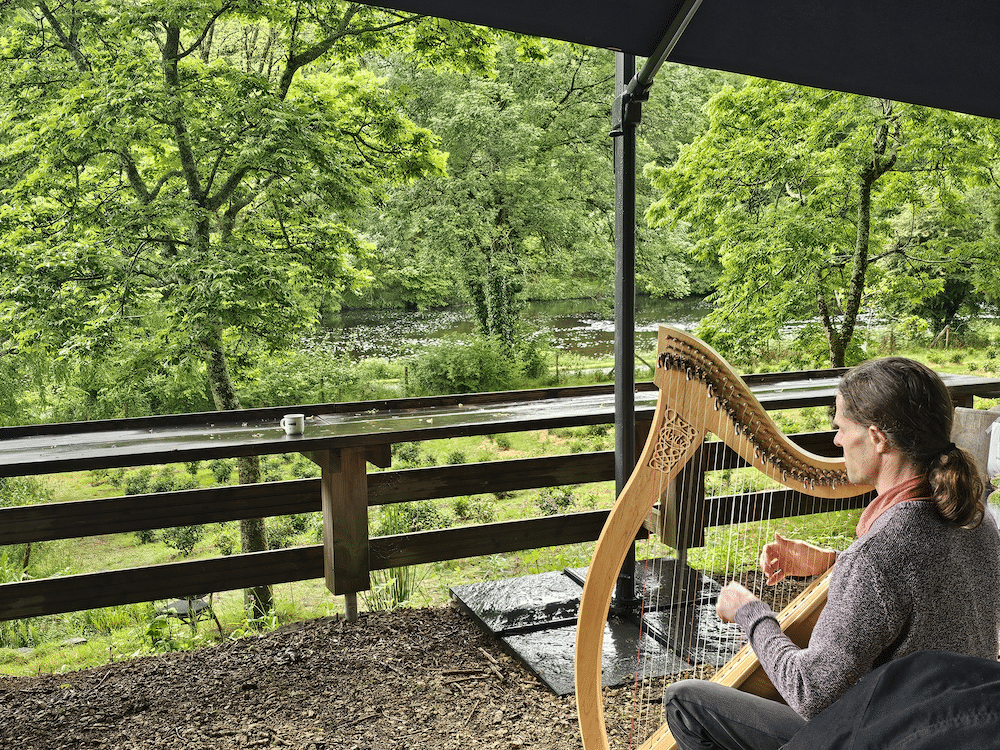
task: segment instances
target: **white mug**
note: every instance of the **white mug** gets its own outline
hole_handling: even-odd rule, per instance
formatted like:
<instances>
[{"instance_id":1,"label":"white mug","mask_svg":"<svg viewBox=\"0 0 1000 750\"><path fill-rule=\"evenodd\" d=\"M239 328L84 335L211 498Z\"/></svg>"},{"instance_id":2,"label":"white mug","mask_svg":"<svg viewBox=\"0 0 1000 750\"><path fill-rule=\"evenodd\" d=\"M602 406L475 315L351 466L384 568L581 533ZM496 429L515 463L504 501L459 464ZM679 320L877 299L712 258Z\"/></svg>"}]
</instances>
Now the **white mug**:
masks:
<instances>
[{"instance_id":1,"label":"white mug","mask_svg":"<svg viewBox=\"0 0 1000 750\"><path fill-rule=\"evenodd\" d=\"M304 433L304 424L305 414L287 414L281 419L279 424L285 431L286 435L297 435Z\"/></svg>"}]
</instances>

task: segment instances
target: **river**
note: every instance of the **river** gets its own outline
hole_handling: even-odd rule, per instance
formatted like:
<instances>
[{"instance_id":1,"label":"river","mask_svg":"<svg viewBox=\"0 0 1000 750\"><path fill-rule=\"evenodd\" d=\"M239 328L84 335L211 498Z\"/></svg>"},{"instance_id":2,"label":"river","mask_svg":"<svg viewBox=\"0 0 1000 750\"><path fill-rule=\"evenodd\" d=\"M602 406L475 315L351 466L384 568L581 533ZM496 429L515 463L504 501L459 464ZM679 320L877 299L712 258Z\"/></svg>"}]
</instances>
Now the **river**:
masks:
<instances>
[{"instance_id":1,"label":"river","mask_svg":"<svg viewBox=\"0 0 1000 750\"><path fill-rule=\"evenodd\" d=\"M345 310L329 323L325 335L336 348L355 359L374 358L391 358L412 355L425 346L451 334L474 332L475 326L469 309L460 307L418 312L398 310ZM612 308L593 299L530 302L522 317L552 349L594 359L613 356L614 324ZM668 325L690 331L710 309L710 305L699 298L676 300L644 298L636 301L636 348L638 352L654 349L658 325Z\"/></svg>"}]
</instances>

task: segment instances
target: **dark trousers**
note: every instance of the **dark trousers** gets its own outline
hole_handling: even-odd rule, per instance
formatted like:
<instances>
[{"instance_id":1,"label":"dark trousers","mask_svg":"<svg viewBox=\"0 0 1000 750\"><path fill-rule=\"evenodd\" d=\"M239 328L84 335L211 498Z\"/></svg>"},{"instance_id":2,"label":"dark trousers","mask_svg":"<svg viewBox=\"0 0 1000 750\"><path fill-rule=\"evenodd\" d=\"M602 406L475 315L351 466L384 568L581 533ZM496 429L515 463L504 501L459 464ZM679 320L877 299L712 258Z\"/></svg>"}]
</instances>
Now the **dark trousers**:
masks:
<instances>
[{"instance_id":1,"label":"dark trousers","mask_svg":"<svg viewBox=\"0 0 1000 750\"><path fill-rule=\"evenodd\" d=\"M683 680L668 686L664 698L666 720L680 750L776 750L789 741L807 722L786 705L703 680Z\"/></svg>"}]
</instances>

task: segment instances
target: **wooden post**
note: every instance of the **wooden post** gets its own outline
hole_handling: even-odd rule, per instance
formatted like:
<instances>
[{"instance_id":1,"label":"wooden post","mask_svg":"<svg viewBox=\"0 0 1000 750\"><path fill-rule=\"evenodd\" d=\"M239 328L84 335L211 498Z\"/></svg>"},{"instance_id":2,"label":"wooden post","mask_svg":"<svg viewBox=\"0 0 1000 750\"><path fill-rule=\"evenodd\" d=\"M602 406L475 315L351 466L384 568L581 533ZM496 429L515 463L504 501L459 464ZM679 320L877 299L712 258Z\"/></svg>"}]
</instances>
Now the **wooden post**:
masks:
<instances>
[{"instance_id":1,"label":"wooden post","mask_svg":"<svg viewBox=\"0 0 1000 750\"><path fill-rule=\"evenodd\" d=\"M368 493L366 467L367 450L363 447L355 447L334 451L317 451L310 456L322 469L321 483L324 547L324 575L327 588L334 594L345 594L346 613L349 620L357 620L357 592L370 589L368 522Z\"/></svg>"}]
</instances>

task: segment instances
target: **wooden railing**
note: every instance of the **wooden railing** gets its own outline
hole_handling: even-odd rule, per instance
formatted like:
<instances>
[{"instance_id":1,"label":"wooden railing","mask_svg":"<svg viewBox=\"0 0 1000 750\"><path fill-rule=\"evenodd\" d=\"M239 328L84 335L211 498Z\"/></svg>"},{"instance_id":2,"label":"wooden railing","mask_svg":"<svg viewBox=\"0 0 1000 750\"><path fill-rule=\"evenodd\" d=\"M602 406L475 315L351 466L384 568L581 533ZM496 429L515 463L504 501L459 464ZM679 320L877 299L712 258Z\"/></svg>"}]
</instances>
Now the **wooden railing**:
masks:
<instances>
[{"instance_id":1,"label":"wooden railing","mask_svg":"<svg viewBox=\"0 0 1000 750\"><path fill-rule=\"evenodd\" d=\"M233 590L324 577L331 592L347 596L349 612L357 592L366 590L373 570L596 540L608 513L602 510L368 538L368 507L393 503L613 480L615 456L609 451L434 467L368 472L367 462L388 470L393 443L614 422L611 386L586 387L223 412L0 429L0 476L40 475L67 471L159 464L236 456L303 452L322 468L321 478L56 503L0 509L0 545L5 545L321 511L324 519L324 544L10 583L0 585L0 619L7 620L169 598L196 592ZM762 403L771 410L833 403L836 371L748 377ZM1000 397L1000 381L967 377L949 383L957 403L971 405L973 396ZM641 444L651 419L656 394L650 385L641 385L636 398L637 441ZM283 413L305 412L308 424L304 436L288 438L276 425ZM791 436L811 451L831 454L833 432ZM727 454L711 461L720 470L738 465L737 457ZM804 512L799 505L787 512Z\"/></svg>"}]
</instances>

